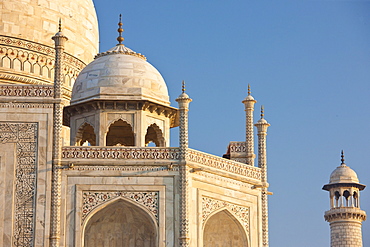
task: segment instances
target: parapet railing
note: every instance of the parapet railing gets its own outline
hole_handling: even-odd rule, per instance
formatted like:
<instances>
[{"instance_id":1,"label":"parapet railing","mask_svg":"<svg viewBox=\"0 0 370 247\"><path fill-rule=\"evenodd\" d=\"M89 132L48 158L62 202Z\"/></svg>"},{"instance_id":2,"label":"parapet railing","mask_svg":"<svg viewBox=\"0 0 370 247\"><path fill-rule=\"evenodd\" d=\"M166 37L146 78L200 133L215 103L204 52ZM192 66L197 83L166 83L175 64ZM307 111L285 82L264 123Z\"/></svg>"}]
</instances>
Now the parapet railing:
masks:
<instances>
[{"instance_id":1,"label":"parapet railing","mask_svg":"<svg viewBox=\"0 0 370 247\"><path fill-rule=\"evenodd\" d=\"M236 161L230 160L206 153L192 149L188 149L187 161L193 162L211 167L239 175L254 179L261 180L261 168L255 167L242 163Z\"/></svg>"},{"instance_id":2,"label":"parapet railing","mask_svg":"<svg viewBox=\"0 0 370 247\"><path fill-rule=\"evenodd\" d=\"M111 147L89 146L71 146L67 147L62 147L62 158L65 159L131 159L136 160L140 159L149 160L178 160L180 156L179 148L149 148L123 147L117 146Z\"/></svg>"},{"instance_id":3,"label":"parapet railing","mask_svg":"<svg viewBox=\"0 0 370 247\"><path fill-rule=\"evenodd\" d=\"M143 147L145 148L129 147L111 147L89 146L69 146L62 148L62 158L71 161L75 160L98 159L125 160L123 159L132 160L168 160L179 161L180 157L180 152L179 148L171 148L167 147L161 148ZM194 163L211 168L213 168L249 178L260 180L261 178L261 168L250 166L246 164L216 156L192 149L188 149L185 161Z\"/></svg>"}]
</instances>

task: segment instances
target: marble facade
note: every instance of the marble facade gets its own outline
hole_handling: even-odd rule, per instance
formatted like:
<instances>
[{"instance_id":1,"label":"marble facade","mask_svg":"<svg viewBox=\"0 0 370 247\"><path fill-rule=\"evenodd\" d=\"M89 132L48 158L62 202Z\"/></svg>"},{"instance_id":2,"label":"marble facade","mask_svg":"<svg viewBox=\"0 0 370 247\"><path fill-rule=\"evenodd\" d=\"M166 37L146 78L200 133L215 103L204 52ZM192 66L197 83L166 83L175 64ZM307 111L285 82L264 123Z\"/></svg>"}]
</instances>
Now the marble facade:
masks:
<instances>
[{"instance_id":1,"label":"marble facade","mask_svg":"<svg viewBox=\"0 0 370 247\"><path fill-rule=\"evenodd\" d=\"M263 118L256 123L258 139L258 160L255 166L253 113L255 101L249 92L244 102L246 113L246 140L241 142L231 142L226 155L219 157L188 148L188 116L190 98L185 92L185 87L177 100L179 108L170 106L166 84L159 72L147 62L145 57L124 46L120 38L117 46L106 52L101 53L91 62L92 56L96 53L98 40L95 10L90 0L60 2L56 0L2 1L1 5L0 41L0 246L221 246L226 245L268 247L268 236L266 142L266 132L269 125ZM25 32L22 26L16 25L23 15L33 15L39 11L48 14L49 20L36 17ZM180 127L180 139L178 147L169 147L170 128ZM21 9L11 12L18 5L29 5L24 14ZM59 17L67 19L59 31L57 21ZM72 24L76 21L84 23L80 28ZM55 47L50 41L53 35Z\"/></svg>"}]
</instances>

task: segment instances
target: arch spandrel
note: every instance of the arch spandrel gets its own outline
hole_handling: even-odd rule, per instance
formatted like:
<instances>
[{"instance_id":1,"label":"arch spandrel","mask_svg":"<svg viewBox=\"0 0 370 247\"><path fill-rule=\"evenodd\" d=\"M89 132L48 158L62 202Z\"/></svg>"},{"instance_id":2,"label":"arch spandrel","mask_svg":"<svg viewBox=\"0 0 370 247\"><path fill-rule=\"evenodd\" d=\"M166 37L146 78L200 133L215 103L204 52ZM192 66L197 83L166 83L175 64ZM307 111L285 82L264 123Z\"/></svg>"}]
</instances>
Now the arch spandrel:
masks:
<instances>
[{"instance_id":1,"label":"arch spandrel","mask_svg":"<svg viewBox=\"0 0 370 247\"><path fill-rule=\"evenodd\" d=\"M158 224L159 210L158 212L159 204L159 191L83 191L82 219L82 224L86 223L95 213L99 211L103 208L118 200L124 200L133 204L145 211L151 216L152 220Z\"/></svg>"},{"instance_id":2,"label":"arch spandrel","mask_svg":"<svg viewBox=\"0 0 370 247\"><path fill-rule=\"evenodd\" d=\"M207 197L202 197L202 212L203 230L205 226L207 221L215 214L221 211L226 210L237 220L238 220L248 234L249 234L249 220L250 222L249 208L231 203L226 201L218 200L213 198Z\"/></svg>"}]
</instances>

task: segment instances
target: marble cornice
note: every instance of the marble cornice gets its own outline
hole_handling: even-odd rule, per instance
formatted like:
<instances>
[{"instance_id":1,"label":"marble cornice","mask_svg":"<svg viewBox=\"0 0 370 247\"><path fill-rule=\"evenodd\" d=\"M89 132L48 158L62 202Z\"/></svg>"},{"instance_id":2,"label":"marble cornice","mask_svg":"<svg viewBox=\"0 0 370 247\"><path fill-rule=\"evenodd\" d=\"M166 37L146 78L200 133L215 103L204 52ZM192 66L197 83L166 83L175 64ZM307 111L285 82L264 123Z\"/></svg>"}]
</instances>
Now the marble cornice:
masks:
<instances>
[{"instance_id":1,"label":"marble cornice","mask_svg":"<svg viewBox=\"0 0 370 247\"><path fill-rule=\"evenodd\" d=\"M134 100L130 101L116 100L95 100L88 102L74 105L70 105L64 109L64 125L70 126L70 116L79 115L83 113L100 110L128 111L133 110L139 110L148 111L152 113L156 113L159 115L163 115L171 120L171 127L178 127L178 109L173 107L160 105L149 101L138 101Z\"/></svg>"}]
</instances>

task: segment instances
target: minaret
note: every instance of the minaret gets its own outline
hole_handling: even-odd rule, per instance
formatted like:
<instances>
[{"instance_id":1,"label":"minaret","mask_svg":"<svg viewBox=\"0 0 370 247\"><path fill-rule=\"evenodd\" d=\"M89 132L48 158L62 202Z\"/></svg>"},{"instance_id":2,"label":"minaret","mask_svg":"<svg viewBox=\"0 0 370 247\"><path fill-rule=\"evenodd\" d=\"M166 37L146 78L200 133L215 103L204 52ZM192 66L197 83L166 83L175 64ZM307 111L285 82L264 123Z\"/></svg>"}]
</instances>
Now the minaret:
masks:
<instances>
[{"instance_id":1,"label":"minaret","mask_svg":"<svg viewBox=\"0 0 370 247\"><path fill-rule=\"evenodd\" d=\"M63 112L62 91L63 78L62 74L63 64L64 45L68 38L62 34L61 20L59 20L59 30L52 38L55 43L55 67L54 90L53 123L53 138L52 161L52 171L51 212L50 237L50 246L59 246L60 234L61 200L61 158L62 140L61 136L62 128L62 116Z\"/></svg>"},{"instance_id":2,"label":"minaret","mask_svg":"<svg viewBox=\"0 0 370 247\"><path fill-rule=\"evenodd\" d=\"M362 229L361 231L362 221L366 221L366 212L360 209L360 193L365 187L365 185L360 184L356 173L344 163L344 154L342 150L341 165L334 170L331 175L329 184L324 185L322 189L330 192L330 210L326 211L324 217L330 224L331 234L331 247L362 247Z\"/></svg>"},{"instance_id":3,"label":"minaret","mask_svg":"<svg viewBox=\"0 0 370 247\"><path fill-rule=\"evenodd\" d=\"M254 166L254 161L255 157L254 150L254 136L253 119L254 105L257 101L252 97L251 92L250 86L248 83L248 96L241 102L245 104L246 120L246 163L252 166Z\"/></svg>"},{"instance_id":4,"label":"minaret","mask_svg":"<svg viewBox=\"0 0 370 247\"><path fill-rule=\"evenodd\" d=\"M175 100L178 102L180 115L179 147L180 149L180 234L179 243L181 247L186 247L190 246L189 229L189 177L189 173L188 168L186 164L186 155L188 147L188 116L189 104L192 100L185 92L185 83L183 80L182 85L182 94Z\"/></svg>"},{"instance_id":5,"label":"minaret","mask_svg":"<svg viewBox=\"0 0 370 247\"><path fill-rule=\"evenodd\" d=\"M268 199L269 191L268 193L267 172L267 161L266 142L267 130L270 125L264 118L264 109L261 105L261 117L259 121L255 125L258 131L257 136L258 134L258 167L261 168L261 179L262 183L261 192L262 216L262 247L269 247L268 226Z\"/></svg>"}]
</instances>

